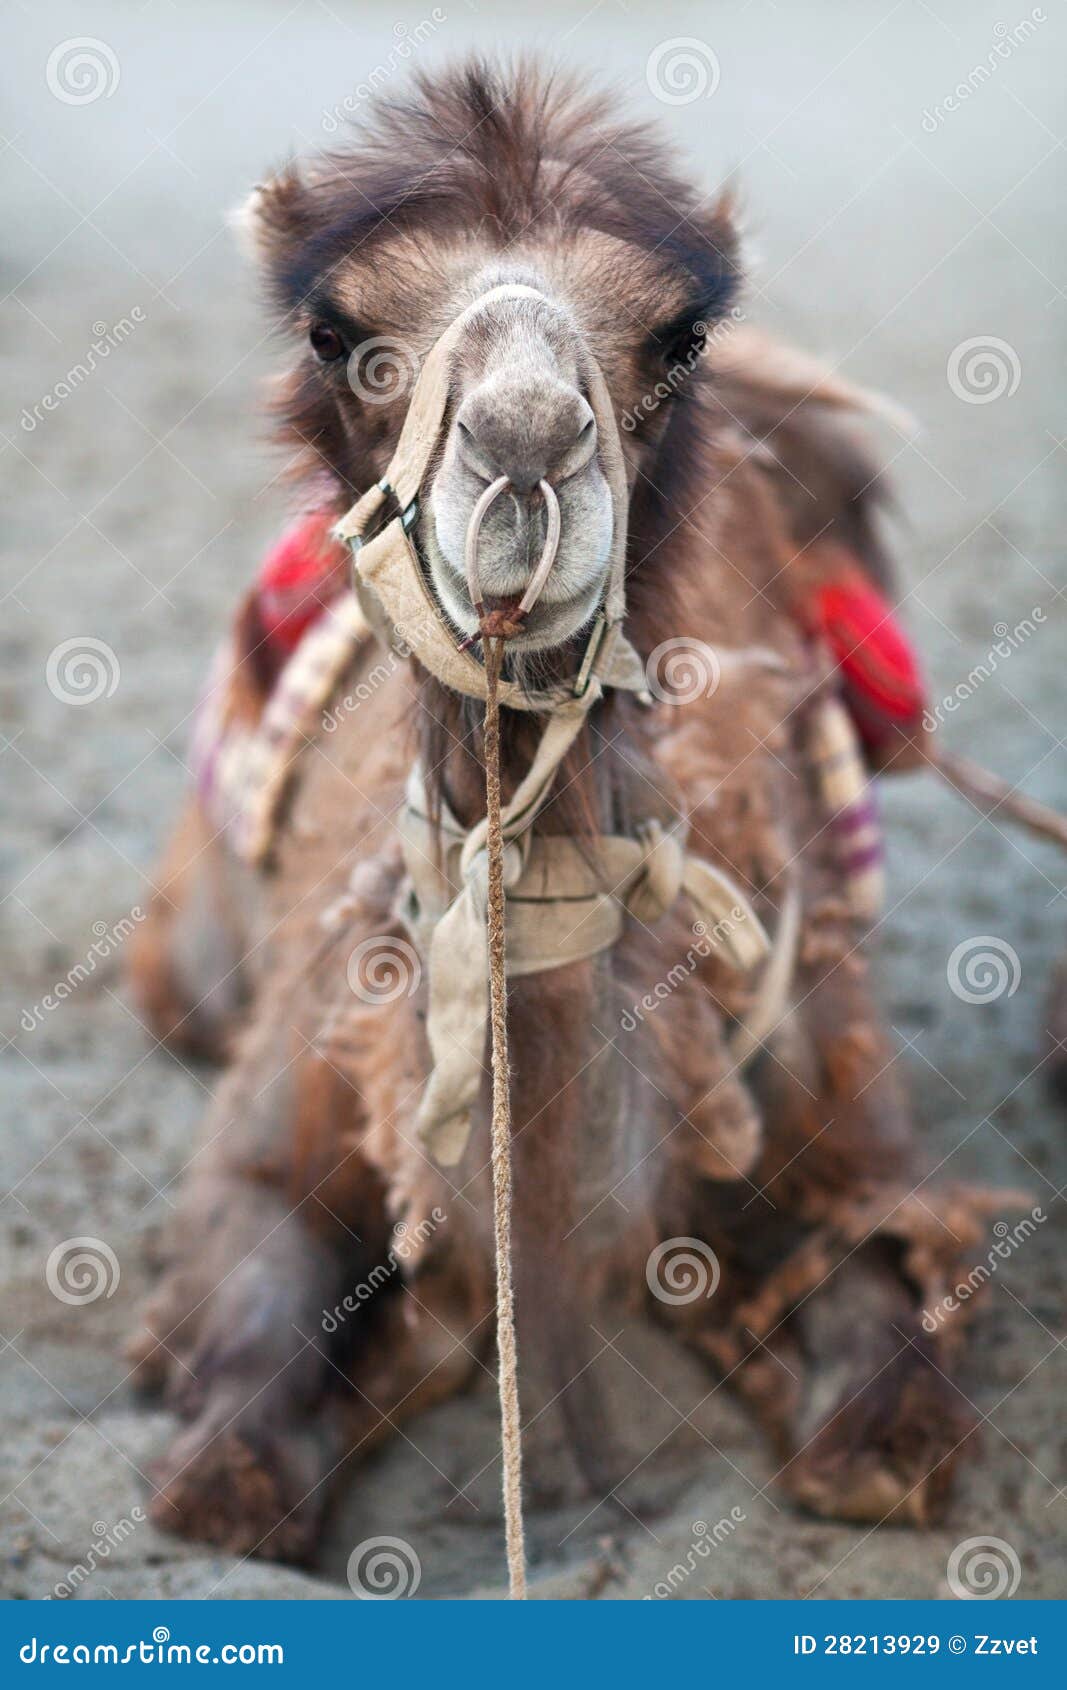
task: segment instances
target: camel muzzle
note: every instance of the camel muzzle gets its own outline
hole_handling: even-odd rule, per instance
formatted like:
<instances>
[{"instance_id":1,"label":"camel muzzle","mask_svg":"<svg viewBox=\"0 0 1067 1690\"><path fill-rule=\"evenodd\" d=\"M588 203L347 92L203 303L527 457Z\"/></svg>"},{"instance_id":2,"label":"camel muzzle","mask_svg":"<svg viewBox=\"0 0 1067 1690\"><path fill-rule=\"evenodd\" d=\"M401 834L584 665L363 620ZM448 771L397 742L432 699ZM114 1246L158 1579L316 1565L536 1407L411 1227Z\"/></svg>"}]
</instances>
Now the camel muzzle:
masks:
<instances>
[{"instance_id":1,"label":"camel muzzle","mask_svg":"<svg viewBox=\"0 0 1067 1690\"><path fill-rule=\"evenodd\" d=\"M480 700L486 697L486 673L468 633L458 629L441 602L417 538L418 522L428 495L431 468L447 436L449 414L456 400L457 366L473 323L483 327L500 305L522 299L552 306L538 289L521 284L505 284L482 295L460 313L427 354L413 389L401 434L385 477L355 503L334 531L353 551L353 588L373 628L388 646L412 654L447 687ZM629 489L619 432L606 382L590 352L582 347L583 383L595 429L585 434L576 459L564 456L552 478L541 478L537 495L548 508L547 534L539 562L517 595L518 622L524 624L559 558L560 484L587 460L581 454L595 452L611 497L611 535L597 598L584 635L584 647L570 680L543 692L500 678L500 702L507 707L546 714L570 699L587 696L590 705L606 685L648 696L644 666L623 633L625 610L624 576ZM470 559L472 529L476 546L486 517L511 480L500 474L482 491L467 526L465 571L471 603L501 612L500 623L509 623L512 606L493 602Z\"/></svg>"}]
</instances>

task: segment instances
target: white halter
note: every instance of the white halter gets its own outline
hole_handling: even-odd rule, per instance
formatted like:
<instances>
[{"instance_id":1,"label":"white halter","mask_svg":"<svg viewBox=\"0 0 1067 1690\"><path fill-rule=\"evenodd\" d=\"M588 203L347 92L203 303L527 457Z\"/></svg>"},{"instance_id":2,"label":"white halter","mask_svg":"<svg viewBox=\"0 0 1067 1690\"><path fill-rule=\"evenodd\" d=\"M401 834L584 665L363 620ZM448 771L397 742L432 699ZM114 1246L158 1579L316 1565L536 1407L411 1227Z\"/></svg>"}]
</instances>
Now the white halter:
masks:
<instances>
[{"instance_id":1,"label":"white halter","mask_svg":"<svg viewBox=\"0 0 1067 1690\"><path fill-rule=\"evenodd\" d=\"M412 654L445 685L474 698L485 699L484 669L445 615L428 578L413 538L429 469L445 426L453 384L454 355L470 322L502 300L533 299L555 309L540 290L521 284L505 284L486 291L460 313L428 353L417 378L401 434L385 477L360 498L334 528L335 536L352 547L354 588L372 626L388 646ZM503 681L500 701L511 708L544 713L565 702L586 697L591 706L605 685L647 696L647 681L641 661L621 630L625 612L624 578L629 491L619 432L606 383L592 355L586 350L588 397L597 423L599 458L612 495L613 531L600 605L593 620L582 659L570 683L551 692L532 692Z\"/></svg>"}]
</instances>

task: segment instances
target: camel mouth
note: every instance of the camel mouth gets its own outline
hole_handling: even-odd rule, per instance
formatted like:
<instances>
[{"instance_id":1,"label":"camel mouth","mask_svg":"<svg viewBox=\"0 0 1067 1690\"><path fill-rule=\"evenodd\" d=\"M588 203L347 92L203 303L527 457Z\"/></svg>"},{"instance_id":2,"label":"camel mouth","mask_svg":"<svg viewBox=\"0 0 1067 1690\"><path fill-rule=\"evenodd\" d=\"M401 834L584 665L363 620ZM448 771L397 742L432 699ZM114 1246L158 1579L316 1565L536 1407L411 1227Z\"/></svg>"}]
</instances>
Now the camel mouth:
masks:
<instances>
[{"instance_id":1,"label":"camel mouth","mask_svg":"<svg viewBox=\"0 0 1067 1690\"><path fill-rule=\"evenodd\" d=\"M554 562L521 632L508 643L529 651L565 645L593 616L606 588L614 525L611 491L596 456L580 472L559 485L560 538ZM468 638L479 626L466 574L465 543L472 512L485 482L465 472L462 464L444 465L436 479L420 523L420 542L432 588L453 624ZM484 608L509 613L516 608L537 565L545 542L546 514L542 504L504 496L488 512L480 530L478 562Z\"/></svg>"},{"instance_id":2,"label":"camel mouth","mask_svg":"<svg viewBox=\"0 0 1067 1690\"><path fill-rule=\"evenodd\" d=\"M593 617L605 591L610 547L610 526L598 536L583 535L582 544L574 545L565 527L558 560L542 593L524 621L522 629L508 641L513 650L542 651L566 645ZM478 632L479 616L472 601L461 558L442 544L440 527L429 512L420 537L430 583L449 620L467 638ZM525 553L517 554L509 545L501 555L493 557L497 569L493 584L485 587L481 602L485 611L511 614L517 611L530 572Z\"/></svg>"},{"instance_id":3,"label":"camel mouth","mask_svg":"<svg viewBox=\"0 0 1067 1690\"><path fill-rule=\"evenodd\" d=\"M600 570L576 590L565 596L541 597L523 620L521 630L508 639L509 650L528 653L543 652L566 646L592 619L601 601L606 581L606 571ZM444 555L431 532L422 546L432 588L449 621L467 641L479 633L480 619L471 600L465 576ZM507 592L486 591L481 602L483 611L511 616L517 612L522 594L517 588Z\"/></svg>"}]
</instances>

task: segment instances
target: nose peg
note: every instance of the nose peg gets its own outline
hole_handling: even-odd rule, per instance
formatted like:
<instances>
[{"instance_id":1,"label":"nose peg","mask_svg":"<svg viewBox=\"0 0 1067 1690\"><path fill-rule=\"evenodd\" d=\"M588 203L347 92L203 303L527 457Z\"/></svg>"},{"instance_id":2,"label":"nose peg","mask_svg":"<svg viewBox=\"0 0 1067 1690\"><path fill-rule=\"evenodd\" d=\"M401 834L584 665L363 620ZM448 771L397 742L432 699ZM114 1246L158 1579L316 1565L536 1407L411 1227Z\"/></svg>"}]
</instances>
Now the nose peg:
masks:
<instances>
[{"instance_id":1,"label":"nose peg","mask_svg":"<svg viewBox=\"0 0 1067 1690\"><path fill-rule=\"evenodd\" d=\"M509 478L500 475L482 492L473 509L467 531L465 549L465 566L469 596L479 623L478 632L462 643L461 649L466 649L479 638L495 637L508 638L518 633L542 591L557 554L561 532L561 518L558 498L548 480L540 481L540 490L546 506L547 522L546 538L538 564L517 606L512 610L486 612L478 564L478 546L481 527L486 513L495 501L509 486Z\"/></svg>"}]
</instances>

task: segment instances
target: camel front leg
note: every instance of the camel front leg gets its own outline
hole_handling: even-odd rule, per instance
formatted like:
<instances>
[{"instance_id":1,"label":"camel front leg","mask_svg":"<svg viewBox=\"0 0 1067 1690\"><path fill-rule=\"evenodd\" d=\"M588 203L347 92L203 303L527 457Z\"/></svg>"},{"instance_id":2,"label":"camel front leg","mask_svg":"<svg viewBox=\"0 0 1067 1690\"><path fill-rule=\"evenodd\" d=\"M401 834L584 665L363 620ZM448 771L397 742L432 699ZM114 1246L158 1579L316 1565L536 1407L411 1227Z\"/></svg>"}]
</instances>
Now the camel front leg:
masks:
<instances>
[{"instance_id":1,"label":"camel front leg","mask_svg":"<svg viewBox=\"0 0 1067 1690\"><path fill-rule=\"evenodd\" d=\"M393 1430L398 1420L461 1387L490 1337L490 1285L449 1217L418 1228L419 1252L397 1246L391 1218L414 1213L360 1148L368 1130L359 1093L343 1074L309 1048L295 1061L283 1036L276 1017L266 1016L221 1089L172 1235L170 1267L130 1348L142 1382L163 1388L185 1424L154 1470L153 1518L162 1526L239 1553L291 1560L310 1559L346 1456L369 1449Z\"/></svg>"},{"instance_id":2,"label":"camel front leg","mask_svg":"<svg viewBox=\"0 0 1067 1690\"><path fill-rule=\"evenodd\" d=\"M678 1311L688 1336L750 1405L769 1434L778 1462L775 1480L796 1502L817 1515L847 1519L925 1524L945 1508L956 1466L971 1453L978 1415L951 1378L960 1325L932 1320L929 1311L958 1273L981 1257L988 1216L1016 1205L1021 1194L927 1185L917 1167L910 1117L887 1042L866 994L862 965L851 963L798 982L803 1019L793 1018L752 1078L766 1125L766 1147L748 1182L706 1187L688 1200L691 1231L713 1245L721 1277L711 1300Z\"/></svg>"}]
</instances>

